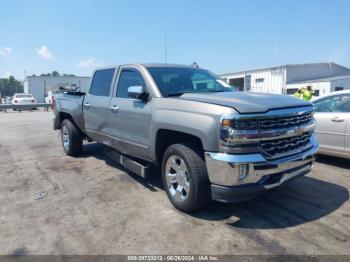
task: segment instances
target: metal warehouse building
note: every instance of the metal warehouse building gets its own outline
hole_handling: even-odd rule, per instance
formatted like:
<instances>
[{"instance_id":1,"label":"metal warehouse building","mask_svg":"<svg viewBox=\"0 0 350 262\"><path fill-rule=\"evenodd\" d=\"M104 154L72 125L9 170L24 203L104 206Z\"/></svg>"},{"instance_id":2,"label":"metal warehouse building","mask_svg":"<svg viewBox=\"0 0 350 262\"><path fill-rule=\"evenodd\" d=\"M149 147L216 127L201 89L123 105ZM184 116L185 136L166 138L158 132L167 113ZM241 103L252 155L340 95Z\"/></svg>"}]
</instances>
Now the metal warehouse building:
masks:
<instances>
[{"instance_id":1,"label":"metal warehouse building","mask_svg":"<svg viewBox=\"0 0 350 262\"><path fill-rule=\"evenodd\" d=\"M239 91L248 91L279 94L294 94L298 89L311 83L316 96L320 95L324 95L330 92L347 89L350 89L350 69L335 63L310 63L308 64L292 64L274 67L251 70L225 74L220 76L223 78L229 83L237 87Z\"/></svg>"},{"instance_id":2,"label":"metal warehouse building","mask_svg":"<svg viewBox=\"0 0 350 262\"><path fill-rule=\"evenodd\" d=\"M75 84L75 85L79 86L80 90L84 92L87 91L88 85L89 87L90 77L66 76L60 76L56 77L48 76L27 76L24 82L24 93L30 93L36 98L37 102L41 103L45 103L45 98L51 93L53 93L58 90L59 87L67 85L71 85Z\"/></svg>"},{"instance_id":3,"label":"metal warehouse building","mask_svg":"<svg viewBox=\"0 0 350 262\"><path fill-rule=\"evenodd\" d=\"M338 76L325 78L317 79L306 81L292 82L287 85L287 94L293 94L299 89L308 85L312 86L316 96L320 95L324 95L330 93L330 92L346 90L346 89L350 89L350 75L345 75L347 76Z\"/></svg>"}]
</instances>

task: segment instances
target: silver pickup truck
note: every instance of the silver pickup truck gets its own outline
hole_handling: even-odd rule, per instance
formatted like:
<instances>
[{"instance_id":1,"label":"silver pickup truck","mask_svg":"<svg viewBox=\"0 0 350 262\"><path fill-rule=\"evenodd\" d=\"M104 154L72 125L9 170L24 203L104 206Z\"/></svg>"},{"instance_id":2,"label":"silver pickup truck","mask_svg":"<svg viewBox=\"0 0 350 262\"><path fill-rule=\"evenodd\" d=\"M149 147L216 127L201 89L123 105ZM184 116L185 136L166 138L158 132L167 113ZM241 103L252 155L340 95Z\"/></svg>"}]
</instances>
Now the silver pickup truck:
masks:
<instances>
[{"instance_id":1,"label":"silver pickup truck","mask_svg":"<svg viewBox=\"0 0 350 262\"><path fill-rule=\"evenodd\" d=\"M81 154L83 140L94 141L106 145L110 150L109 155L127 169L146 178L152 165L160 166L164 188L172 204L182 211L189 212L202 208L211 200L227 202L236 202L250 199L256 195L307 173L312 169L315 155L319 147L314 133L315 124L312 104L287 96L237 92L231 86L209 71L188 66L163 64L130 64L96 69L91 80L90 88L86 94L73 90L66 89L55 94L55 107L54 130L60 129L64 151L70 156Z\"/></svg>"}]
</instances>

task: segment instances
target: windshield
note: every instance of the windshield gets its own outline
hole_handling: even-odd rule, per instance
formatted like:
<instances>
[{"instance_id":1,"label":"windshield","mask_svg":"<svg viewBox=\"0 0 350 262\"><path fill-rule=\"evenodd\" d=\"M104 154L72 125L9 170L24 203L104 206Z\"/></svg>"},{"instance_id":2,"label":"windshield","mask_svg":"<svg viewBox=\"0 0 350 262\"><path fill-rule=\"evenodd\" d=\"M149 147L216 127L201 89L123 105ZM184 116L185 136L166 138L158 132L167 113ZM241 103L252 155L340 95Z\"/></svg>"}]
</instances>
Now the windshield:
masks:
<instances>
[{"instance_id":1,"label":"windshield","mask_svg":"<svg viewBox=\"0 0 350 262\"><path fill-rule=\"evenodd\" d=\"M224 81L214 74L206 70L195 68L167 67L149 67L148 70L152 76L158 87L162 95L166 97L180 95L184 93L197 93L220 92L231 92L235 89L229 85Z\"/></svg>"}]
</instances>

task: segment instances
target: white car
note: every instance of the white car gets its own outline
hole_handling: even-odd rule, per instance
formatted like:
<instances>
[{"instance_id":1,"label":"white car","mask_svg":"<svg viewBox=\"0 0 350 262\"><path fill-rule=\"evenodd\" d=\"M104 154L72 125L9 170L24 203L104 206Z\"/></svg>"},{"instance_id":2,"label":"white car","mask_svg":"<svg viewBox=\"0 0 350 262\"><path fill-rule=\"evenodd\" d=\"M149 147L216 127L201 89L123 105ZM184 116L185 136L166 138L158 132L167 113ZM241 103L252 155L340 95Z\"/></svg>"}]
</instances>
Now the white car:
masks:
<instances>
[{"instance_id":1,"label":"white car","mask_svg":"<svg viewBox=\"0 0 350 262\"><path fill-rule=\"evenodd\" d=\"M341 157L350 158L350 90L344 91L334 92L328 95L316 99L312 102L315 108L316 132L320 147L319 153L322 154L337 156Z\"/></svg>"},{"instance_id":2,"label":"white car","mask_svg":"<svg viewBox=\"0 0 350 262\"><path fill-rule=\"evenodd\" d=\"M14 105L21 105L36 104L36 100L33 96L33 95L25 93L15 93L13 97L11 103ZM35 108L34 106L33 109Z\"/></svg>"}]
</instances>

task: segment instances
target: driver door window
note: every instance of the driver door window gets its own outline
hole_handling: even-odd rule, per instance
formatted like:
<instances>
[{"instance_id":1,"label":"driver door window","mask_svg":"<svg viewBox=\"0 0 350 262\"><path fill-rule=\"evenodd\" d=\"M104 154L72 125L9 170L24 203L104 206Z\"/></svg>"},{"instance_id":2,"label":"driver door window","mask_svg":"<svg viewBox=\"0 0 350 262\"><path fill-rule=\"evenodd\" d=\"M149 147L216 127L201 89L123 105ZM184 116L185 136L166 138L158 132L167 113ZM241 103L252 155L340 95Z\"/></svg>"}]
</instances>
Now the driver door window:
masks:
<instances>
[{"instance_id":1,"label":"driver door window","mask_svg":"<svg viewBox=\"0 0 350 262\"><path fill-rule=\"evenodd\" d=\"M322 99L319 101L315 103L315 112L319 113L324 112L350 112L350 95L339 95L337 96L333 96L328 98Z\"/></svg>"},{"instance_id":2,"label":"driver door window","mask_svg":"<svg viewBox=\"0 0 350 262\"><path fill-rule=\"evenodd\" d=\"M144 86L145 82L143 78L140 73L134 70L129 69L125 69L121 71L117 88L117 92L116 96L119 98L128 98L128 88L132 86Z\"/></svg>"},{"instance_id":3,"label":"driver door window","mask_svg":"<svg viewBox=\"0 0 350 262\"><path fill-rule=\"evenodd\" d=\"M350 112L350 95L348 96L342 96L340 100L337 103L334 109L336 109L333 111L337 112L341 112L348 113Z\"/></svg>"}]
</instances>

